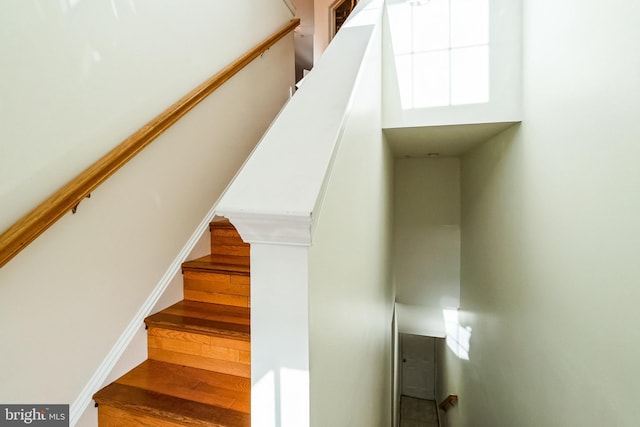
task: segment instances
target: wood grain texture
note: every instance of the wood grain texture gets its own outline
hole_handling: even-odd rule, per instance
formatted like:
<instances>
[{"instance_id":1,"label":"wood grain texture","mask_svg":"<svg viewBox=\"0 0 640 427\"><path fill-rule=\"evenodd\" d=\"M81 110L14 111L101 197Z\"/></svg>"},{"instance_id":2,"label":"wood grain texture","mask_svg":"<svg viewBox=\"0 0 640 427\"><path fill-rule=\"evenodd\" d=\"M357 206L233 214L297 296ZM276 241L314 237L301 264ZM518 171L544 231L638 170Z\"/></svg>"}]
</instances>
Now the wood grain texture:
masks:
<instances>
[{"instance_id":1,"label":"wood grain texture","mask_svg":"<svg viewBox=\"0 0 640 427\"><path fill-rule=\"evenodd\" d=\"M250 327L245 319L236 323L232 318L230 322L182 316L182 315L169 314L165 312L160 312L145 319L145 323L149 329L167 329L179 332L198 334L249 341L250 333Z\"/></svg>"},{"instance_id":2,"label":"wood grain texture","mask_svg":"<svg viewBox=\"0 0 640 427\"><path fill-rule=\"evenodd\" d=\"M153 360L249 378L251 369L250 344L250 310L245 308L183 300L145 319L148 329L148 357Z\"/></svg>"},{"instance_id":3,"label":"wood grain texture","mask_svg":"<svg viewBox=\"0 0 640 427\"><path fill-rule=\"evenodd\" d=\"M251 378L251 364L236 362L209 357L149 347L148 354L149 359L191 367L248 378Z\"/></svg>"},{"instance_id":4,"label":"wood grain texture","mask_svg":"<svg viewBox=\"0 0 640 427\"><path fill-rule=\"evenodd\" d=\"M183 263L184 287L184 296L185 300L241 307L250 307L250 260L249 256L216 255L212 254L190 261Z\"/></svg>"},{"instance_id":5,"label":"wood grain texture","mask_svg":"<svg viewBox=\"0 0 640 427\"><path fill-rule=\"evenodd\" d=\"M186 424L172 422L166 419L156 418L143 413L136 413L120 409L103 403L98 410L98 425L101 427L119 427L128 426L151 427L184 427Z\"/></svg>"},{"instance_id":6,"label":"wood grain texture","mask_svg":"<svg viewBox=\"0 0 640 427\"><path fill-rule=\"evenodd\" d=\"M250 313L249 309L219 305L183 300L163 310L163 313L168 314L179 315L187 317L194 317L203 319L214 320L225 322L250 325Z\"/></svg>"},{"instance_id":7,"label":"wood grain texture","mask_svg":"<svg viewBox=\"0 0 640 427\"><path fill-rule=\"evenodd\" d=\"M211 254L183 263L182 266L183 273L187 271L203 271L208 272L231 273L237 275L241 275L250 276L250 258L247 256L238 256Z\"/></svg>"},{"instance_id":8,"label":"wood grain texture","mask_svg":"<svg viewBox=\"0 0 640 427\"><path fill-rule=\"evenodd\" d=\"M227 220L223 220L210 223L211 243L211 254L217 255L250 256L250 245L244 242L234 226Z\"/></svg>"},{"instance_id":9,"label":"wood grain texture","mask_svg":"<svg viewBox=\"0 0 640 427\"><path fill-rule=\"evenodd\" d=\"M152 348L186 354L240 363L240 352L236 349L210 345L188 341L156 337L149 337L148 343L148 347Z\"/></svg>"},{"instance_id":10,"label":"wood grain texture","mask_svg":"<svg viewBox=\"0 0 640 427\"><path fill-rule=\"evenodd\" d=\"M250 340L240 340L233 338L219 337L173 330L172 329L154 328L149 328L148 333L148 337L163 337L168 339L194 342L209 345L216 345L228 348L234 348L243 351L250 351Z\"/></svg>"},{"instance_id":11,"label":"wood grain texture","mask_svg":"<svg viewBox=\"0 0 640 427\"><path fill-rule=\"evenodd\" d=\"M183 116L219 87L299 25L299 19L293 19L269 37L193 90L125 140L24 216L0 235L0 267L3 266L59 219L76 206L89 194Z\"/></svg>"},{"instance_id":12,"label":"wood grain texture","mask_svg":"<svg viewBox=\"0 0 640 427\"><path fill-rule=\"evenodd\" d=\"M186 399L201 403L237 410L244 413L249 413L250 407L250 399L251 381L247 378L155 361L147 360L116 381L117 383L152 391L175 397Z\"/></svg>"},{"instance_id":13,"label":"wood grain texture","mask_svg":"<svg viewBox=\"0 0 640 427\"><path fill-rule=\"evenodd\" d=\"M225 239L219 238L217 240L216 247L212 246L211 251L212 254L221 255L248 256L249 256L250 249L248 247L232 244L234 243Z\"/></svg>"},{"instance_id":14,"label":"wood grain texture","mask_svg":"<svg viewBox=\"0 0 640 427\"><path fill-rule=\"evenodd\" d=\"M184 298L188 300L218 304L222 304L240 307L250 307L250 298L242 296L225 294L185 289L184 294Z\"/></svg>"},{"instance_id":15,"label":"wood grain texture","mask_svg":"<svg viewBox=\"0 0 640 427\"><path fill-rule=\"evenodd\" d=\"M100 426L142 425L147 426L183 426L246 427L250 426L250 416L246 413L218 406L206 404L128 385L115 382L94 395L94 400L99 404L99 418Z\"/></svg>"},{"instance_id":16,"label":"wood grain texture","mask_svg":"<svg viewBox=\"0 0 640 427\"><path fill-rule=\"evenodd\" d=\"M227 294L233 295L250 296L250 284L248 278L245 276L236 277L230 274L223 274L215 272L193 271L185 271L183 276L185 289Z\"/></svg>"},{"instance_id":17,"label":"wood grain texture","mask_svg":"<svg viewBox=\"0 0 640 427\"><path fill-rule=\"evenodd\" d=\"M218 216L211 221L209 225L209 229L211 233L213 233L218 229L229 229L236 230L237 233L237 231L233 225L229 220L228 218Z\"/></svg>"},{"instance_id":18,"label":"wood grain texture","mask_svg":"<svg viewBox=\"0 0 640 427\"><path fill-rule=\"evenodd\" d=\"M220 312L216 312L217 304L209 304L209 311L202 308L205 304L198 304L199 311L187 309L194 301L189 301L186 305L184 301L172 306L168 309L152 315L145 319L145 323L150 330L160 328L173 330L179 332L193 333L224 338L230 338L248 341L251 331L249 324L250 318L249 309L241 307L228 307L221 308Z\"/></svg>"}]
</instances>

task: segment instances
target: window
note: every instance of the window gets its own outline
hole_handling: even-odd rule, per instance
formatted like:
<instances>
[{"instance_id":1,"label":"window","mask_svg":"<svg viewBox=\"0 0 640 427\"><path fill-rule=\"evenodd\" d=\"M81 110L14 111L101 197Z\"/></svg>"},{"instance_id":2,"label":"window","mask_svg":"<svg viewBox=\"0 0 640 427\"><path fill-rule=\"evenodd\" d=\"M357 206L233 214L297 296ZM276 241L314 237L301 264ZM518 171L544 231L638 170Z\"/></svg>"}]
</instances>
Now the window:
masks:
<instances>
[{"instance_id":1,"label":"window","mask_svg":"<svg viewBox=\"0 0 640 427\"><path fill-rule=\"evenodd\" d=\"M391 0L389 4L389 20L400 94L403 109L422 108L483 103L489 102L489 0Z\"/></svg>"}]
</instances>

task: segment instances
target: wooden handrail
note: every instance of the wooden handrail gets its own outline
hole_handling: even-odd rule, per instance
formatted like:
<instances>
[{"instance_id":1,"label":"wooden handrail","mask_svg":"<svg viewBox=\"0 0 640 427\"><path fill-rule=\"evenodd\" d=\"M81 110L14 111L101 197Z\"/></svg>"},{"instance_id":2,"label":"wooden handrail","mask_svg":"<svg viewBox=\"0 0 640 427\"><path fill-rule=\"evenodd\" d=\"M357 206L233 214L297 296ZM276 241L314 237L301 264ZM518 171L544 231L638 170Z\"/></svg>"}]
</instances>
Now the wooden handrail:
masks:
<instances>
[{"instance_id":1,"label":"wooden handrail","mask_svg":"<svg viewBox=\"0 0 640 427\"><path fill-rule=\"evenodd\" d=\"M75 208L82 200L156 138L215 90L298 26L300 22L298 18L291 21L229 65L200 85L122 142L60 189L0 235L0 268L7 263L23 249L69 211Z\"/></svg>"},{"instance_id":2,"label":"wooden handrail","mask_svg":"<svg viewBox=\"0 0 640 427\"><path fill-rule=\"evenodd\" d=\"M453 394L449 394L439 405L439 406L442 410L446 412L446 411L454 406L458 403L458 396Z\"/></svg>"}]
</instances>

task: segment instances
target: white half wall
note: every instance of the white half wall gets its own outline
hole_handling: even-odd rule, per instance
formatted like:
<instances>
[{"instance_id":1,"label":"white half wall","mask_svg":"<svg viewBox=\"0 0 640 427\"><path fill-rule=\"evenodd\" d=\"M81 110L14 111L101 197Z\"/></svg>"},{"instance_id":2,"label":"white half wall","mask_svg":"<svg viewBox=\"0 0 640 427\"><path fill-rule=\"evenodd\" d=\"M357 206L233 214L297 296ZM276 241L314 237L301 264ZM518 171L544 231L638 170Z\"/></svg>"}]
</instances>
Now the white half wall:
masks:
<instances>
[{"instance_id":1,"label":"white half wall","mask_svg":"<svg viewBox=\"0 0 640 427\"><path fill-rule=\"evenodd\" d=\"M221 200L217 212L229 218L244 239L252 245L252 322L258 322L252 332L252 426L287 427L358 425L386 425L391 422L392 329L393 293L390 266L393 160L381 130L380 35L381 1L362 1L353 21L344 27L267 133Z\"/></svg>"}]
</instances>

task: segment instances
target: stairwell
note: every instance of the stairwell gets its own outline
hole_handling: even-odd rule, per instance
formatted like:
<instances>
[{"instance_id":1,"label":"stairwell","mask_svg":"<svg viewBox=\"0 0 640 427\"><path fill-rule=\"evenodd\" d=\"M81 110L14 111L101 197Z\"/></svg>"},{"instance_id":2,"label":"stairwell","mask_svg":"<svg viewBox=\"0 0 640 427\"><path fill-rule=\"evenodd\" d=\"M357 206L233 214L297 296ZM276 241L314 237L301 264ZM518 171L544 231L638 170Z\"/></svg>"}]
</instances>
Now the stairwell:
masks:
<instances>
[{"instance_id":1,"label":"stairwell","mask_svg":"<svg viewBox=\"0 0 640 427\"><path fill-rule=\"evenodd\" d=\"M98 423L100 427L121 426L212 426L225 427L250 426L250 393L251 389L249 245L243 242L236 230L227 220L211 222L211 254L183 264L184 295L185 299L145 319L148 335L148 359L144 362L95 394L94 399L98 407Z\"/></svg>"}]
</instances>

